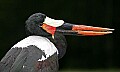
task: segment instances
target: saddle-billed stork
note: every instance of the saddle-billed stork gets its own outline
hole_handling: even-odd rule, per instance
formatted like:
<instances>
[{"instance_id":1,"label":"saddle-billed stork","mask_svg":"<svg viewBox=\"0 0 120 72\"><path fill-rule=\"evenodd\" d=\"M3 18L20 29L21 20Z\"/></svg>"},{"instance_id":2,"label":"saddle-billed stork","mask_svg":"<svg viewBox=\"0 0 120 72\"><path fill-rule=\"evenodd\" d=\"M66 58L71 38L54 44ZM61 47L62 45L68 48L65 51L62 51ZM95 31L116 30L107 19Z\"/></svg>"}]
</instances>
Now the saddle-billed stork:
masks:
<instances>
[{"instance_id":1,"label":"saddle-billed stork","mask_svg":"<svg viewBox=\"0 0 120 72\"><path fill-rule=\"evenodd\" d=\"M65 35L77 35L90 36L94 36L108 34L112 33L112 29L113 31L114 29L98 27L95 27L83 25L77 25L69 23L67 23L62 20L56 20L48 17L44 14L40 13L35 13L28 18L26 22L26 31L29 36L19 42L12 47L2 59L0 62L0 72L57 72L59 67L58 62L59 59L63 57L66 51L66 40L64 36Z\"/></svg>"}]
</instances>

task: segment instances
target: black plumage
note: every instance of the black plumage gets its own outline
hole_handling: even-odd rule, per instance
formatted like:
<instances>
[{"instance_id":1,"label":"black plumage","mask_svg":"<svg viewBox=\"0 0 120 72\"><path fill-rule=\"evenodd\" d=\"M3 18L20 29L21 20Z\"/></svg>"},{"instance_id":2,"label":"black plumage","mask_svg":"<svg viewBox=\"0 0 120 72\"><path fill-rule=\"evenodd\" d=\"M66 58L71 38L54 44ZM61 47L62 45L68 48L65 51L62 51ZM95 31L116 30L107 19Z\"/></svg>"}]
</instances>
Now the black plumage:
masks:
<instances>
[{"instance_id":1,"label":"black plumage","mask_svg":"<svg viewBox=\"0 0 120 72\"><path fill-rule=\"evenodd\" d=\"M45 53L37 47L35 46L31 46L33 45L29 46L25 48L12 48L1 61L0 64L1 62L0 67L0 72L57 72L57 70L59 70L54 67L58 66L58 58L57 53L55 53L51 56L45 60L43 61L37 61L42 58L42 54L45 58L46 57Z\"/></svg>"}]
</instances>

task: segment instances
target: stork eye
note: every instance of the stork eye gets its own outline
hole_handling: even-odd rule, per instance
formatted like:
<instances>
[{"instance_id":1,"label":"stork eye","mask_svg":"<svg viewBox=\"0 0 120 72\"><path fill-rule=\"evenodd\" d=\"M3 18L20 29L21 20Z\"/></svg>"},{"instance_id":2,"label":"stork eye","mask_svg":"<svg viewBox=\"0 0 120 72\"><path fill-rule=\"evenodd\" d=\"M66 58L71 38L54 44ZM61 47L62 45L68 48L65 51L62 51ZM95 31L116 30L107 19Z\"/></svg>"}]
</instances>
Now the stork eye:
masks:
<instances>
[{"instance_id":1,"label":"stork eye","mask_svg":"<svg viewBox=\"0 0 120 72\"><path fill-rule=\"evenodd\" d=\"M44 23L39 23L41 24L37 25L41 27L43 24Z\"/></svg>"}]
</instances>

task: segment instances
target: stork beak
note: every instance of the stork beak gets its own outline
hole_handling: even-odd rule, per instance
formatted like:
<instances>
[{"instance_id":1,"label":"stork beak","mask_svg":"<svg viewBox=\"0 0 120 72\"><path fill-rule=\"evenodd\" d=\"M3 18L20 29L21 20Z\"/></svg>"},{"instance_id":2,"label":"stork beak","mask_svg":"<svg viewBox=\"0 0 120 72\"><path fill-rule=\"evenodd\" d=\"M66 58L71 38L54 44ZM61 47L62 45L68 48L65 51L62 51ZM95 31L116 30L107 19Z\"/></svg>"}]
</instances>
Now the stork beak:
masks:
<instances>
[{"instance_id":1,"label":"stork beak","mask_svg":"<svg viewBox=\"0 0 120 72\"><path fill-rule=\"evenodd\" d=\"M64 23L61 27L58 27L56 31L64 34L65 35L77 35L90 36L95 36L108 34L113 33L111 32L115 29L106 28L98 27L89 26L83 25L76 25L68 23Z\"/></svg>"}]
</instances>

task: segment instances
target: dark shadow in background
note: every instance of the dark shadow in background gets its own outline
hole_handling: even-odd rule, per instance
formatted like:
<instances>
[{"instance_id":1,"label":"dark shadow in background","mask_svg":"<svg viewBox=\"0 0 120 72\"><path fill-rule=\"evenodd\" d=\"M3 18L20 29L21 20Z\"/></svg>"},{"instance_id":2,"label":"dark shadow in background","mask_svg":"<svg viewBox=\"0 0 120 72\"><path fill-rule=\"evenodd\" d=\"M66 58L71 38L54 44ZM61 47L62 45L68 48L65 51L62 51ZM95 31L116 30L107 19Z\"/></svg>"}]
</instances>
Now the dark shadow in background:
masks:
<instances>
[{"instance_id":1,"label":"dark shadow in background","mask_svg":"<svg viewBox=\"0 0 120 72\"><path fill-rule=\"evenodd\" d=\"M120 66L120 56L119 40L120 40L119 36L120 36L119 32L120 16L120 1L108 0L58 0L60 1L56 0L0 0L0 58L2 58L9 49L16 43L20 40L26 37L24 28L25 24L25 20L32 14L37 12L41 12L46 14L47 15L52 18L58 19L62 19L67 22L79 24L84 24L93 26L97 26L114 28L117 30L112 34L103 36L91 37L84 37L66 36L67 41L68 43L68 47L66 55L60 60L60 69L71 69L69 68L76 69L97 69L104 68L102 69L111 68L119 68Z\"/></svg>"}]
</instances>

